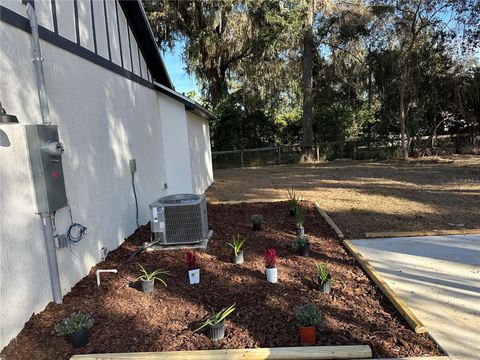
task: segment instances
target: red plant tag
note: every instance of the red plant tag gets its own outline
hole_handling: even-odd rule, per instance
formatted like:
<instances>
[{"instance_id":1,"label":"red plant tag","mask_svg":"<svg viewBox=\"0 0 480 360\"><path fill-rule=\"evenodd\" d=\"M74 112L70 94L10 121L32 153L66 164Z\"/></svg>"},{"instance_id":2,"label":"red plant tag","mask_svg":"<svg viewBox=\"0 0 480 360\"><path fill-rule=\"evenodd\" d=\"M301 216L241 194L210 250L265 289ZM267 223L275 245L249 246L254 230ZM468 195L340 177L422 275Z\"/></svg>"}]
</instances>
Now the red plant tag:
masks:
<instances>
[{"instance_id":1,"label":"red plant tag","mask_svg":"<svg viewBox=\"0 0 480 360\"><path fill-rule=\"evenodd\" d=\"M276 253L274 248L269 248L268 250L267 248L264 258L266 267L269 268L275 268L276 266Z\"/></svg>"}]
</instances>

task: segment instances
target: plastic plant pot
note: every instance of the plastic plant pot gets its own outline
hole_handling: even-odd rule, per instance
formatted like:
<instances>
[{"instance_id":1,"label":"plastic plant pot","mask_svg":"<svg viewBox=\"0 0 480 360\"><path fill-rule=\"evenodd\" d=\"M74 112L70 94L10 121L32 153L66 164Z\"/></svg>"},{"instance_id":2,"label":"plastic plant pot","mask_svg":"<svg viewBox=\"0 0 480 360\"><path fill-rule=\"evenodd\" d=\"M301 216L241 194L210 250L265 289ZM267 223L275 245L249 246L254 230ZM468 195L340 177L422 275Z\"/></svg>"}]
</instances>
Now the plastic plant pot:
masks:
<instances>
[{"instance_id":1,"label":"plastic plant pot","mask_svg":"<svg viewBox=\"0 0 480 360\"><path fill-rule=\"evenodd\" d=\"M304 237L305 231L304 233L304 228L303 226L301 227L296 227L296 232L298 236L303 237Z\"/></svg>"},{"instance_id":2,"label":"plastic plant pot","mask_svg":"<svg viewBox=\"0 0 480 360\"><path fill-rule=\"evenodd\" d=\"M319 291L322 293L326 293L327 294L331 292L331 279L329 279L324 283L322 284L319 280L317 286Z\"/></svg>"},{"instance_id":3,"label":"plastic plant pot","mask_svg":"<svg viewBox=\"0 0 480 360\"><path fill-rule=\"evenodd\" d=\"M261 225L263 224L259 223L252 223L252 227L253 231L261 231Z\"/></svg>"},{"instance_id":4,"label":"plastic plant pot","mask_svg":"<svg viewBox=\"0 0 480 360\"><path fill-rule=\"evenodd\" d=\"M87 328L83 328L73 333L67 335L67 337L70 342L73 346L75 348L80 348L86 346L89 342L89 332Z\"/></svg>"},{"instance_id":5,"label":"plastic plant pot","mask_svg":"<svg viewBox=\"0 0 480 360\"><path fill-rule=\"evenodd\" d=\"M290 216L293 216L291 217L295 216L295 209L289 209L289 212Z\"/></svg>"},{"instance_id":6,"label":"plastic plant pot","mask_svg":"<svg viewBox=\"0 0 480 360\"><path fill-rule=\"evenodd\" d=\"M200 281L200 269L193 269L188 271L189 277L189 281L191 285L198 284Z\"/></svg>"},{"instance_id":7,"label":"plastic plant pot","mask_svg":"<svg viewBox=\"0 0 480 360\"><path fill-rule=\"evenodd\" d=\"M150 280L146 280L142 279L141 278L142 290L145 293L149 293L153 292L154 288L154 279Z\"/></svg>"},{"instance_id":8,"label":"plastic plant pot","mask_svg":"<svg viewBox=\"0 0 480 360\"><path fill-rule=\"evenodd\" d=\"M209 338L212 340L219 340L224 338L225 330L225 325L223 320L221 323L217 324L213 324L209 325Z\"/></svg>"},{"instance_id":9,"label":"plastic plant pot","mask_svg":"<svg viewBox=\"0 0 480 360\"><path fill-rule=\"evenodd\" d=\"M243 264L244 260L244 254L242 249L237 256L233 255L233 260L234 264L238 265Z\"/></svg>"},{"instance_id":10,"label":"plastic plant pot","mask_svg":"<svg viewBox=\"0 0 480 360\"><path fill-rule=\"evenodd\" d=\"M277 283L277 268L267 268L265 269L266 273L266 277L268 282L273 283Z\"/></svg>"},{"instance_id":11,"label":"plastic plant pot","mask_svg":"<svg viewBox=\"0 0 480 360\"><path fill-rule=\"evenodd\" d=\"M316 329L315 325L310 327L298 327L298 331L300 339L301 345L314 345L316 342Z\"/></svg>"},{"instance_id":12,"label":"plastic plant pot","mask_svg":"<svg viewBox=\"0 0 480 360\"><path fill-rule=\"evenodd\" d=\"M310 255L310 245L311 244L307 243L304 245L299 247L299 251L301 256L305 257L309 257Z\"/></svg>"}]
</instances>

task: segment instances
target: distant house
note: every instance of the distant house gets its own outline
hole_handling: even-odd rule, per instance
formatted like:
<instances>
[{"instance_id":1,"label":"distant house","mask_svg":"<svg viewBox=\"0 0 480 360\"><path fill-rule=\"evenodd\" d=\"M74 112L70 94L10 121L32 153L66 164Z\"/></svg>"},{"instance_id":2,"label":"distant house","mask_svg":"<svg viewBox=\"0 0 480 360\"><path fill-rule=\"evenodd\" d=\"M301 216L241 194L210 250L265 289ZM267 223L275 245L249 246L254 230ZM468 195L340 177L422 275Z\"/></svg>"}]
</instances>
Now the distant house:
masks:
<instances>
[{"instance_id":1,"label":"distant house","mask_svg":"<svg viewBox=\"0 0 480 360\"><path fill-rule=\"evenodd\" d=\"M88 227L88 233L78 244L56 249L62 294L66 294L101 259L104 249L111 250L119 246L136 228L136 215L129 161L136 158L135 186L138 198L140 225L148 222L148 204L163 196L175 193L203 193L213 181L208 121L213 115L192 100L175 91L156 45L140 1L109 0L34 0L33 4L38 18L47 95L52 123L58 126L59 140L64 144L63 169L66 192L74 220ZM7 112L17 116L19 124L0 124L0 350L22 329L31 314L42 310L53 298L41 221L37 213L37 204L26 135L26 125L42 123L31 49L31 30L25 4L20 0L0 0L0 101ZM71 223L68 207L62 207L54 216L57 234L63 234Z\"/></svg>"}]
</instances>

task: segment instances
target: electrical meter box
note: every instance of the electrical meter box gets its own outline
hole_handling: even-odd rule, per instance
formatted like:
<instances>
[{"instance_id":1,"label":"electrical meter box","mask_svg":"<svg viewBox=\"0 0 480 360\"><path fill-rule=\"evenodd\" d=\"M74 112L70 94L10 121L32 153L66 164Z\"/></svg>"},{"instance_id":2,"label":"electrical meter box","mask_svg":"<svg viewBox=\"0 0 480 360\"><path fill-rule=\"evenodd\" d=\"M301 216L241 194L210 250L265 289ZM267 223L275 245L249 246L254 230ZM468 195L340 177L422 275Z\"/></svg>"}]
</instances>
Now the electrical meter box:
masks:
<instances>
[{"instance_id":1,"label":"electrical meter box","mask_svg":"<svg viewBox=\"0 0 480 360\"><path fill-rule=\"evenodd\" d=\"M37 202L37 208L39 213L50 213L67 206L67 199L64 178L62 163L62 156L64 149L63 145L59 140L58 133L58 129L56 125L51 125L40 124L36 125L25 125L26 135L35 190Z\"/></svg>"}]
</instances>

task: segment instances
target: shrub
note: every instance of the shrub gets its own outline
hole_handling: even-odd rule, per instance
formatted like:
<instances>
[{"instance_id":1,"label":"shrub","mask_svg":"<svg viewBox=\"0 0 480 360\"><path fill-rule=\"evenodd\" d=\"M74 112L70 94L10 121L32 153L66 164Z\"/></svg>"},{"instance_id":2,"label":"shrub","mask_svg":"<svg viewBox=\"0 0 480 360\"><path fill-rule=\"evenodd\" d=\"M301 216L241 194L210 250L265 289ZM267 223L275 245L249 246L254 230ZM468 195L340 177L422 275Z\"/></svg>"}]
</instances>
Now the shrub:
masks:
<instances>
[{"instance_id":1,"label":"shrub","mask_svg":"<svg viewBox=\"0 0 480 360\"><path fill-rule=\"evenodd\" d=\"M76 332L83 329L90 329L93 325L93 318L89 314L85 314L81 312L74 312L71 316L63 319L61 323L57 324L55 327L55 332L61 335L68 335Z\"/></svg>"},{"instance_id":2,"label":"shrub","mask_svg":"<svg viewBox=\"0 0 480 360\"><path fill-rule=\"evenodd\" d=\"M253 216L252 214L251 220L253 224L260 225L264 222L263 217L261 214L254 214Z\"/></svg>"},{"instance_id":3,"label":"shrub","mask_svg":"<svg viewBox=\"0 0 480 360\"><path fill-rule=\"evenodd\" d=\"M309 244L309 241L307 237L305 236L297 236L295 240L293 241L292 246L293 250L297 251L301 248L302 248L308 244Z\"/></svg>"},{"instance_id":4,"label":"shrub","mask_svg":"<svg viewBox=\"0 0 480 360\"><path fill-rule=\"evenodd\" d=\"M301 305L296 308L296 318L297 326L302 327L308 327L315 326L321 323L323 318L322 313L315 304L311 303Z\"/></svg>"}]
</instances>

